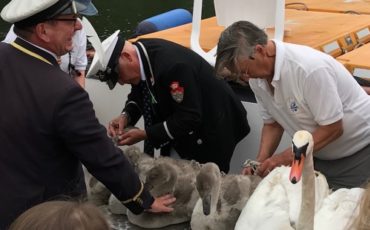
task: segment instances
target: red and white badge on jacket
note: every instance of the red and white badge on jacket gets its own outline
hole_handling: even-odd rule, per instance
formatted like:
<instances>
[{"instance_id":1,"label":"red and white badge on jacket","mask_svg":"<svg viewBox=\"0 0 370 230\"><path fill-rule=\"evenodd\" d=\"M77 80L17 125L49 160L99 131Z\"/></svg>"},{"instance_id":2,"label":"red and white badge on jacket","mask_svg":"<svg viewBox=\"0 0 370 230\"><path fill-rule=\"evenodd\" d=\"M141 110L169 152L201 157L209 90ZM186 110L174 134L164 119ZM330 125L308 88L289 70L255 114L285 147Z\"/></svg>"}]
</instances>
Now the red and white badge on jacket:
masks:
<instances>
[{"instance_id":1,"label":"red and white badge on jacket","mask_svg":"<svg viewBox=\"0 0 370 230\"><path fill-rule=\"evenodd\" d=\"M178 103L181 103L183 101L184 93L184 88L180 86L179 82L175 81L176 82L172 82L170 86L171 90L171 95L174 100Z\"/></svg>"}]
</instances>

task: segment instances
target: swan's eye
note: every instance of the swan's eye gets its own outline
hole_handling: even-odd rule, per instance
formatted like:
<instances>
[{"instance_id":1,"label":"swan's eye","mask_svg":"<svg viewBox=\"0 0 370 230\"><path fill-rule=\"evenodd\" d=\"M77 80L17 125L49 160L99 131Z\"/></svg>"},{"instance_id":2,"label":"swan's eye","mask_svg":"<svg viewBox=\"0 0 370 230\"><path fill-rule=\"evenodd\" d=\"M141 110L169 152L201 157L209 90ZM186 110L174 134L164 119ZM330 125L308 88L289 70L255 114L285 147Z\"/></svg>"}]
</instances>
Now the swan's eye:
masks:
<instances>
[{"instance_id":1,"label":"swan's eye","mask_svg":"<svg viewBox=\"0 0 370 230\"><path fill-rule=\"evenodd\" d=\"M315 176L318 177L319 177L319 173L315 172Z\"/></svg>"}]
</instances>

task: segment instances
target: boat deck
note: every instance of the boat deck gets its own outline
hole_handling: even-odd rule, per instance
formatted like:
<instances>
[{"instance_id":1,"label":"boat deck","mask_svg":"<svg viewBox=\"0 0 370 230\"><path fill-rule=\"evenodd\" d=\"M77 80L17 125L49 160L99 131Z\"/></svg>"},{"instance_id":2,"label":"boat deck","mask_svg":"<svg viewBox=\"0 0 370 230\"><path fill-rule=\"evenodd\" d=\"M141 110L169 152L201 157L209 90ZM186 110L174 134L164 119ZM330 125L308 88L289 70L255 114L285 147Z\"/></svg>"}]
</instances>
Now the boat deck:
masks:
<instances>
[{"instance_id":1,"label":"boat deck","mask_svg":"<svg viewBox=\"0 0 370 230\"><path fill-rule=\"evenodd\" d=\"M285 13L285 30L284 41L296 44L306 45L325 52L335 57L339 56L345 52L353 49L359 42L366 43L370 41L370 15L360 15L333 13L305 11L287 9ZM191 23L149 34L143 35L137 38L161 38L173 41L186 47L190 47ZM201 25L200 45L205 51L209 51L217 44L220 34L225 28L218 25L215 17L203 19ZM273 31L267 30L268 34L272 35Z\"/></svg>"}]
</instances>

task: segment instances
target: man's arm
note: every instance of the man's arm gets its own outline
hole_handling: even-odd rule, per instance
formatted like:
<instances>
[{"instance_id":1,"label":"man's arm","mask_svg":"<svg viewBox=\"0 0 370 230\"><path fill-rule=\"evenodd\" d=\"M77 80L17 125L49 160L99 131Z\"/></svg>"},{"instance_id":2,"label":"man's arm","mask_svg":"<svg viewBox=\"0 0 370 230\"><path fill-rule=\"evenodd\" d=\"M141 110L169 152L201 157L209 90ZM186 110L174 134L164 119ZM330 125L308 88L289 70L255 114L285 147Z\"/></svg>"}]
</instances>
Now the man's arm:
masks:
<instances>
[{"instance_id":1,"label":"man's arm","mask_svg":"<svg viewBox=\"0 0 370 230\"><path fill-rule=\"evenodd\" d=\"M257 156L257 161L262 162L271 156L275 151L279 144L284 131L284 130L280 124L276 122L269 124L264 124L262 130L261 137L260 148L259 152Z\"/></svg>"},{"instance_id":2,"label":"man's arm","mask_svg":"<svg viewBox=\"0 0 370 230\"><path fill-rule=\"evenodd\" d=\"M280 124L276 122L272 123L265 123L263 126L261 136L261 140L260 145L259 152L257 155L257 161L261 163L270 158L275 151L279 144L284 131L284 130ZM255 174L254 173L251 168L252 167L247 167L242 169L242 174L247 175Z\"/></svg>"},{"instance_id":3,"label":"man's arm","mask_svg":"<svg viewBox=\"0 0 370 230\"><path fill-rule=\"evenodd\" d=\"M342 119L340 119L340 120L328 125L320 126L312 133L314 141L314 152L316 152L320 150L330 143L337 139L338 138L343 134L343 126Z\"/></svg>"},{"instance_id":4,"label":"man's arm","mask_svg":"<svg viewBox=\"0 0 370 230\"><path fill-rule=\"evenodd\" d=\"M128 208L134 213L137 214L145 210L153 212L168 212L173 210L167 207L175 201L174 197L168 196L153 198L149 192L145 189L137 174L129 161L120 150L114 146L111 140L107 137L105 128L98 122L91 102L88 97L88 94L81 88L71 84L68 88L64 88L58 92L60 95L55 106L55 111L54 122L56 131L61 140L71 153L81 161L92 175L100 181Z\"/></svg>"},{"instance_id":5,"label":"man's arm","mask_svg":"<svg viewBox=\"0 0 370 230\"><path fill-rule=\"evenodd\" d=\"M341 136L343 132L342 120L337 121L331 124L320 126L312 133L315 145L314 146L314 153L320 150L330 143L332 142ZM258 169L258 175L264 177L277 166L286 165L290 165L292 158L292 152L291 148L289 148L278 154L276 154L269 158L264 161L263 162Z\"/></svg>"}]
</instances>

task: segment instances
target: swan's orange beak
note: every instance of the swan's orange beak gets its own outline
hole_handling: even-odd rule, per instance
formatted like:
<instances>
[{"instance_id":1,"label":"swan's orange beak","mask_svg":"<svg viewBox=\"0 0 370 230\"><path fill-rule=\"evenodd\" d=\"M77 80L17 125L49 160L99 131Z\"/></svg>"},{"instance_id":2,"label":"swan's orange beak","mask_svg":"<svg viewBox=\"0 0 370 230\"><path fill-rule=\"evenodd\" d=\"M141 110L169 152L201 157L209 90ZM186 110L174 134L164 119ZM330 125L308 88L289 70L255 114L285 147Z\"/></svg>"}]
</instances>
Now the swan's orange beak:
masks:
<instances>
[{"instance_id":1,"label":"swan's orange beak","mask_svg":"<svg viewBox=\"0 0 370 230\"><path fill-rule=\"evenodd\" d=\"M301 153L299 157L294 157L291 167L290 177L290 181L294 184L295 184L301 179L303 168L305 158L305 154Z\"/></svg>"}]
</instances>

